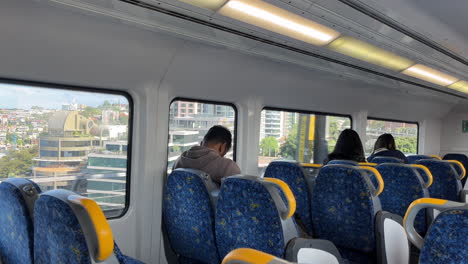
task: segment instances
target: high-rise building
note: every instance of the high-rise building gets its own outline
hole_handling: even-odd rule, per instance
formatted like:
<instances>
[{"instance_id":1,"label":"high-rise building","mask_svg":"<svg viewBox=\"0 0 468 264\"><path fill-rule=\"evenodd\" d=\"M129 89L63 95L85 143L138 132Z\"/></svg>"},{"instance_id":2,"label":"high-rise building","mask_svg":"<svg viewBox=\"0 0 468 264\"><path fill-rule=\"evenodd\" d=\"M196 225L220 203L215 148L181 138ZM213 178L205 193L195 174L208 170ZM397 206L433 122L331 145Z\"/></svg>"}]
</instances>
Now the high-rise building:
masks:
<instances>
[{"instance_id":1,"label":"high-rise building","mask_svg":"<svg viewBox=\"0 0 468 264\"><path fill-rule=\"evenodd\" d=\"M33 168L33 176L52 176L67 175L71 173L79 171L85 167L88 154L96 144L96 138L91 133L95 125L94 122L81 115L76 111L58 111L53 114L49 120L48 125L48 133L39 137L39 157L33 159L37 162L37 166Z\"/></svg>"}]
</instances>

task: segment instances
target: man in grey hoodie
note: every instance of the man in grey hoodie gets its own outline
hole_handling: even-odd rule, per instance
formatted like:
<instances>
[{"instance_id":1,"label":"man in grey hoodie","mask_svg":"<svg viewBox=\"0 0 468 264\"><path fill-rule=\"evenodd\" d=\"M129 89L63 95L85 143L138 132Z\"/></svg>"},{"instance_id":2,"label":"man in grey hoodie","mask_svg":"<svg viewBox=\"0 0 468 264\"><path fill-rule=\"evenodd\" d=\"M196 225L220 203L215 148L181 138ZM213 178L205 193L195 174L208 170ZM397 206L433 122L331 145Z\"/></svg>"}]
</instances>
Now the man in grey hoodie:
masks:
<instances>
[{"instance_id":1,"label":"man in grey hoodie","mask_svg":"<svg viewBox=\"0 0 468 264\"><path fill-rule=\"evenodd\" d=\"M173 169L182 168L187 168L200 170L209 174L215 183L220 184L222 178L233 175L240 174L241 172L237 164L232 160L224 157L231 147L232 145L232 136L229 130L223 126L217 125L209 129L200 146L195 146L184 152L182 154L175 163Z\"/></svg>"}]
</instances>

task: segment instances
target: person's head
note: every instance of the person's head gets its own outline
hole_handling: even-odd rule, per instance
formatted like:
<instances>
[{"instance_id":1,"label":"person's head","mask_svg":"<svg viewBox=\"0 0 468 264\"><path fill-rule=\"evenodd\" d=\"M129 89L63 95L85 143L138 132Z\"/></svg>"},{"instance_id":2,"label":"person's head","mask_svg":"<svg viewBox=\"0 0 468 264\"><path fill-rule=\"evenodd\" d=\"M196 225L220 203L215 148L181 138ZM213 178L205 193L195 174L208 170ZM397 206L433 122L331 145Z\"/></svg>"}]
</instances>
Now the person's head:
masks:
<instances>
[{"instance_id":1,"label":"person's head","mask_svg":"<svg viewBox=\"0 0 468 264\"><path fill-rule=\"evenodd\" d=\"M332 153L330 153L329 158L331 160L336 158L341 159L353 160L358 162L365 161L363 146L359 136L355 130L349 129L345 129L340 134L334 149Z\"/></svg>"},{"instance_id":2,"label":"person's head","mask_svg":"<svg viewBox=\"0 0 468 264\"><path fill-rule=\"evenodd\" d=\"M395 150L396 148L396 146L394 138L391 134L382 134L382 135L378 137L375 143L374 148L374 152L378 149L385 148L389 150Z\"/></svg>"},{"instance_id":3,"label":"person's head","mask_svg":"<svg viewBox=\"0 0 468 264\"><path fill-rule=\"evenodd\" d=\"M231 147L232 145L232 136L230 131L226 127L219 125L211 127L207 133L204 137L201 143L202 146L207 147L216 151L220 154L219 155L224 157Z\"/></svg>"}]
</instances>

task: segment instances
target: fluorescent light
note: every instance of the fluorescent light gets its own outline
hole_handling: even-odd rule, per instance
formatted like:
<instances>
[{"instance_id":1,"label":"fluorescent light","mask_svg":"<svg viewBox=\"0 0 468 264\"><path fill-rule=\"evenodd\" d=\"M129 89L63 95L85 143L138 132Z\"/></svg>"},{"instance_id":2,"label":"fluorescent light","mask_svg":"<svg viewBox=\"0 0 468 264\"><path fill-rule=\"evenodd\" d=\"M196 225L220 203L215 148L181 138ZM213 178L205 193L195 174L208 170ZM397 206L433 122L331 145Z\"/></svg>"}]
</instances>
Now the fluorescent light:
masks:
<instances>
[{"instance_id":1,"label":"fluorescent light","mask_svg":"<svg viewBox=\"0 0 468 264\"><path fill-rule=\"evenodd\" d=\"M417 64L403 71L402 73L413 77L433 83L443 86L448 86L455 83L458 79L454 77L436 70L426 66L419 64Z\"/></svg>"},{"instance_id":2,"label":"fluorescent light","mask_svg":"<svg viewBox=\"0 0 468 264\"><path fill-rule=\"evenodd\" d=\"M328 48L332 50L351 57L373 64L393 70L401 72L403 70L415 64L413 61L397 55L391 52L385 50L351 37L345 36L341 36L328 45Z\"/></svg>"},{"instance_id":3,"label":"fluorescent light","mask_svg":"<svg viewBox=\"0 0 468 264\"><path fill-rule=\"evenodd\" d=\"M468 93L468 82L466 81L461 80L449 86L448 88L454 89L464 93Z\"/></svg>"},{"instance_id":4,"label":"fluorescent light","mask_svg":"<svg viewBox=\"0 0 468 264\"><path fill-rule=\"evenodd\" d=\"M203 8L210 9L214 11L218 9L224 4L225 4L227 0L180 0L180 1L196 6Z\"/></svg>"},{"instance_id":5,"label":"fluorescent light","mask_svg":"<svg viewBox=\"0 0 468 264\"><path fill-rule=\"evenodd\" d=\"M326 45L338 37L340 33L327 27L275 6L259 0L231 0L220 9L218 13L232 18L284 35L315 45L320 46Z\"/></svg>"}]
</instances>

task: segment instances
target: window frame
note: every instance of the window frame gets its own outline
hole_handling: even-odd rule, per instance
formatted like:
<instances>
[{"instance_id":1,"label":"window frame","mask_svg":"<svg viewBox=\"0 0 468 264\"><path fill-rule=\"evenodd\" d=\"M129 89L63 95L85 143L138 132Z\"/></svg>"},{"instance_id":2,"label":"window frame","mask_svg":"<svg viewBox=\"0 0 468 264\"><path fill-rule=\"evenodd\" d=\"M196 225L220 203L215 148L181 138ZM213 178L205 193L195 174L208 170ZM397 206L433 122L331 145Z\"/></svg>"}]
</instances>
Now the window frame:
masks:
<instances>
[{"instance_id":1,"label":"window frame","mask_svg":"<svg viewBox=\"0 0 468 264\"><path fill-rule=\"evenodd\" d=\"M417 136L416 155L420 154L419 153L420 127L420 126L419 122L415 121L408 121L395 119L381 118L374 117L368 116L366 122L366 138L367 136L367 121L371 120L374 121L394 122L399 123L415 124L417 127ZM406 157L406 154L405 155Z\"/></svg>"},{"instance_id":2,"label":"window frame","mask_svg":"<svg viewBox=\"0 0 468 264\"><path fill-rule=\"evenodd\" d=\"M184 101L194 103L219 105L228 106L232 107L234 111L234 125L233 146L234 144L233 153L233 158L232 160L236 162L237 160L237 145L238 139L237 141L238 133L238 110L235 104L231 102L219 101L200 99L195 98L179 97L175 97L170 101L169 105L168 126L167 136L168 134L168 141L169 143L170 121L170 109L172 104L177 101ZM166 160L169 156L169 152L168 150L166 157ZM166 164L166 172L167 170L168 166ZM197 113L192 113L195 114L199 114Z\"/></svg>"},{"instance_id":3,"label":"window frame","mask_svg":"<svg viewBox=\"0 0 468 264\"><path fill-rule=\"evenodd\" d=\"M28 86L34 88L50 89L83 92L119 95L124 97L127 99L129 106L128 135L127 146L127 168L126 172L125 195L125 206L119 215L108 217L106 215L106 220L113 220L123 218L127 213L131 205L131 182L132 160L134 126L134 101L132 96L127 91L107 88L95 88L84 86L50 82L26 80L27 79L20 79L4 78L0 77L0 83L14 85ZM105 215L107 214L103 211Z\"/></svg>"},{"instance_id":4,"label":"window frame","mask_svg":"<svg viewBox=\"0 0 468 264\"><path fill-rule=\"evenodd\" d=\"M300 114L317 115L333 116L338 117L342 117L349 118L350 120L350 128L353 129L353 119L351 115L347 114L343 114L327 112L315 111L305 110L301 110L290 108L286 108L274 107L264 106L261 111L260 113L264 111L277 111L292 112Z\"/></svg>"}]
</instances>

